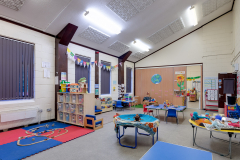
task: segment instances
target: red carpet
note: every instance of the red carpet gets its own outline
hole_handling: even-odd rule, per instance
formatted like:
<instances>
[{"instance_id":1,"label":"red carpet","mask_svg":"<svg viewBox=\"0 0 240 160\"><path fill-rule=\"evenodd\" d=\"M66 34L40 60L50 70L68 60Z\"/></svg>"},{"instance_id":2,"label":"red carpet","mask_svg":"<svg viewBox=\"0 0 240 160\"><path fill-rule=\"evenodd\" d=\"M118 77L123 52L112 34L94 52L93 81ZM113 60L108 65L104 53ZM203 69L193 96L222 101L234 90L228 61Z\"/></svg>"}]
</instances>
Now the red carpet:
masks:
<instances>
[{"instance_id":1,"label":"red carpet","mask_svg":"<svg viewBox=\"0 0 240 160\"><path fill-rule=\"evenodd\" d=\"M65 142L69 141L82 136L88 134L92 132L94 132L94 130L88 129L83 128L75 126L70 126L65 128L68 130L68 133L64 135L54 138L52 139L57 140L64 143ZM54 133L53 135L58 135L58 133ZM60 131L63 132L65 132L65 130ZM60 132L59 134L61 134Z\"/></svg>"},{"instance_id":2,"label":"red carpet","mask_svg":"<svg viewBox=\"0 0 240 160\"><path fill-rule=\"evenodd\" d=\"M15 130L9 131L0 133L0 145L6 144L14 141L17 141L19 137L27 135L25 133L26 130L22 129L17 129Z\"/></svg>"}]
</instances>

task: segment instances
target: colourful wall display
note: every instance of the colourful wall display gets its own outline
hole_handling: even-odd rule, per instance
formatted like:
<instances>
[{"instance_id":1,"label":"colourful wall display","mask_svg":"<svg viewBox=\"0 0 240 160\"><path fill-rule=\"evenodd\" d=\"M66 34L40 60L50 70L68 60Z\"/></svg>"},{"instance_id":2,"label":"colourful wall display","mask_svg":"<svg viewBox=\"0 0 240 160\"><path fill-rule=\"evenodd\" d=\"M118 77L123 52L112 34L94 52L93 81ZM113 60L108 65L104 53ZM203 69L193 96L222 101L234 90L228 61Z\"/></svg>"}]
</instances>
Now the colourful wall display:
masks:
<instances>
[{"instance_id":1,"label":"colourful wall display","mask_svg":"<svg viewBox=\"0 0 240 160\"><path fill-rule=\"evenodd\" d=\"M154 74L151 79L151 81L155 84L159 84L162 80L162 79L161 75L157 74Z\"/></svg>"}]
</instances>

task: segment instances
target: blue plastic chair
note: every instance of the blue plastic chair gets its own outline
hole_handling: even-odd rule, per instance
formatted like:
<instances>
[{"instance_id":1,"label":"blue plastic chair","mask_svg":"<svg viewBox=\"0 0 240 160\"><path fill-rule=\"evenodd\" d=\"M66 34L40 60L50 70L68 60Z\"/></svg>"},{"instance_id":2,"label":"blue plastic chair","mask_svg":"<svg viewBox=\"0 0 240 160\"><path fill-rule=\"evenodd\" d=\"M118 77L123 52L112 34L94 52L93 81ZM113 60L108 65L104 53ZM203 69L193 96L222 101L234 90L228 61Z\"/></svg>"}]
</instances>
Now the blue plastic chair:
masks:
<instances>
[{"instance_id":1,"label":"blue plastic chair","mask_svg":"<svg viewBox=\"0 0 240 160\"><path fill-rule=\"evenodd\" d=\"M170 117L176 117L177 124L178 124L178 120L177 113L176 109L168 109L167 111L166 124L167 122L167 118Z\"/></svg>"},{"instance_id":2,"label":"blue plastic chair","mask_svg":"<svg viewBox=\"0 0 240 160\"><path fill-rule=\"evenodd\" d=\"M91 127L95 130L102 128L103 128L103 118L96 120L96 116L94 115L86 115L84 121L84 128L89 127Z\"/></svg>"},{"instance_id":3,"label":"blue plastic chair","mask_svg":"<svg viewBox=\"0 0 240 160\"><path fill-rule=\"evenodd\" d=\"M116 111L118 107L120 109L123 110L122 102L121 101L117 101L116 104Z\"/></svg>"},{"instance_id":4,"label":"blue plastic chair","mask_svg":"<svg viewBox=\"0 0 240 160\"><path fill-rule=\"evenodd\" d=\"M232 118L239 119L240 117L240 105L239 107L237 103L236 105L236 111L228 111L229 117Z\"/></svg>"},{"instance_id":5,"label":"blue plastic chair","mask_svg":"<svg viewBox=\"0 0 240 160\"><path fill-rule=\"evenodd\" d=\"M102 112L102 110L98 109L97 110L97 106L95 106L95 114L101 114Z\"/></svg>"}]
</instances>

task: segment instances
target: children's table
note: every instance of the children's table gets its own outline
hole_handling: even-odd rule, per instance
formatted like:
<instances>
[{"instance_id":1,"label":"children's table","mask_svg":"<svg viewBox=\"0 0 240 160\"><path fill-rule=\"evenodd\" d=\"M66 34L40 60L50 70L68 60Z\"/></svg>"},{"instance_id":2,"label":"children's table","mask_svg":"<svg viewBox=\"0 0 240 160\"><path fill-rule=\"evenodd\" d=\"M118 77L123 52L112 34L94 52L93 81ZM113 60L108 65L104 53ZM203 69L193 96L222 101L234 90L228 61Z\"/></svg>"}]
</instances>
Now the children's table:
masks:
<instances>
[{"instance_id":1,"label":"children's table","mask_svg":"<svg viewBox=\"0 0 240 160\"><path fill-rule=\"evenodd\" d=\"M240 134L240 130L208 130L204 127L198 125L193 121L190 119L189 118L189 123L190 123L193 129L193 147L194 145L194 144L198 147L209 151L220 155L225 157L229 155L231 160L231 145L232 143L235 144L239 145L239 143L237 143L231 142L233 134L234 135ZM213 138L227 142L229 142L229 146L228 153L226 154L220 153L210 149L205 148L196 144L196 138L197 132L197 128L203 129L210 132L210 138L213 137ZM219 138L214 137L212 133L213 132L220 133L228 135L229 139L229 141L224 140ZM194 132L194 128L195 130L195 135Z\"/></svg>"},{"instance_id":2,"label":"children's table","mask_svg":"<svg viewBox=\"0 0 240 160\"><path fill-rule=\"evenodd\" d=\"M160 116L159 110L164 110L165 111L165 115L164 119L165 121L166 114L168 109L176 109L177 113L180 112L182 112L183 113L183 117L184 119L184 111L186 108L186 106L182 106L178 107L171 106L164 108L164 105L162 104L157 105L159 106L150 105L145 108L150 109L155 109L156 110L156 114L159 115ZM157 113L158 111L158 114Z\"/></svg>"},{"instance_id":3,"label":"children's table","mask_svg":"<svg viewBox=\"0 0 240 160\"><path fill-rule=\"evenodd\" d=\"M182 146L168 143L159 141L157 142L156 142L154 146L153 146L144 154L140 160L181 160L212 160L212 153L210 152L200 150L192 148Z\"/></svg>"},{"instance_id":4,"label":"children's table","mask_svg":"<svg viewBox=\"0 0 240 160\"><path fill-rule=\"evenodd\" d=\"M129 104L129 108L131 111L131 108L133 105L135 110L135 100L121 101L123 100L114 100L115 102L120 101L123 103L128 103ZM134 102L134 106L133 104Z\"/></svg>"}]
</instances>

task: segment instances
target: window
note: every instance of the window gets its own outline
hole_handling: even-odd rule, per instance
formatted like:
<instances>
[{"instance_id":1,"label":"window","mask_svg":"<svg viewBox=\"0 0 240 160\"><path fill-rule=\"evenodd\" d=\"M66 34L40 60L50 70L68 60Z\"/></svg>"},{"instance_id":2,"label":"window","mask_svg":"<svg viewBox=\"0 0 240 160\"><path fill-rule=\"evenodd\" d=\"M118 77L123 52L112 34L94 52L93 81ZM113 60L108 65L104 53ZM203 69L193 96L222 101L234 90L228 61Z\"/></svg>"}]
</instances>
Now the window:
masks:
<instances>
[{"instance_id":1,"label":"window","mask_svg":"<svg viewBox=\"0 0 240 160\"><path fill-rule=\"evenodd\" d=\"M126 71L126 91L127 93L131 93L132 91L132 68L128 68L127 66Z\"/></svg>"},{"instance_id":2,"label":"window","mask_svg":"<svg viewBox=\"0 0 240 160\"><path fill-rule=\"evenodd\" d=\"M29 99L34 97L34 45L32 44L27 43L3 37L0 37L0 100L8 100L25 99Z\"/></svg>"},{"instance_id":3,"label":"window","mask_svg":"<svg viewBox=\"0 0 240 160\"><path fill-rule=\"evenodd\" d=\"M85 68L83 64L82 67L76 60L75 63L75 83L78 83L78 80L81 78L85 77L87 81L88 85L88 91L90 94L90 65L89 67L85 66ZM88 57L81 56L76 54L77 57L85 62L89 62L90 64L90 58Z\"/></svg>"},{"instance_id":4,"label":"window","mask_svg":"<svg viewBox=\"0 0 240 160\"><path fill-rule=\"evenodd\" d=\"M110 94L110 71L107 71L107 69L104 69L102 66L101 71L101 94ZM111 66L111 63L103 61L101 61L101 64L108 66Z\"/></svg>"}]
</instances>

